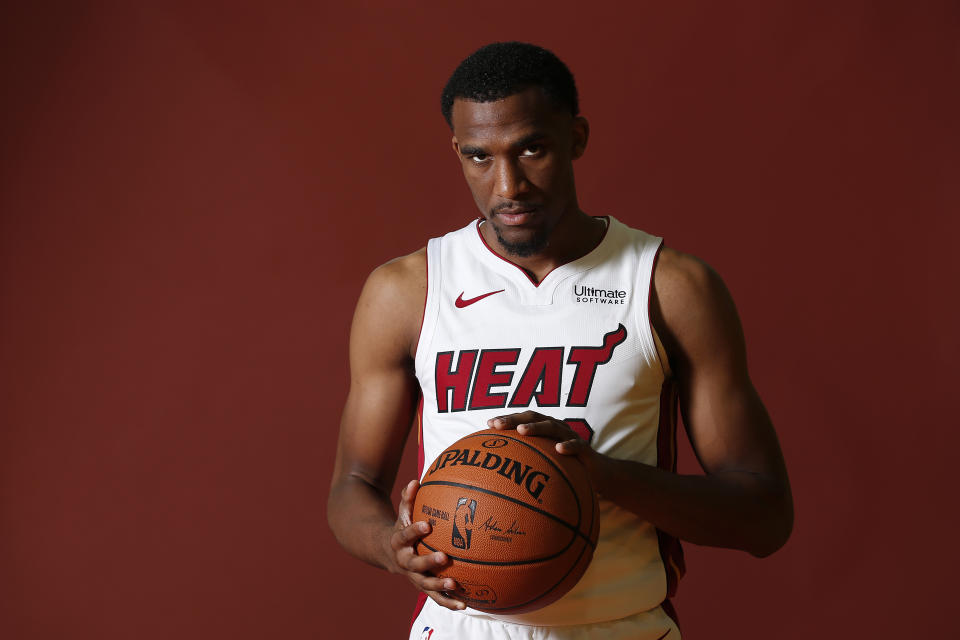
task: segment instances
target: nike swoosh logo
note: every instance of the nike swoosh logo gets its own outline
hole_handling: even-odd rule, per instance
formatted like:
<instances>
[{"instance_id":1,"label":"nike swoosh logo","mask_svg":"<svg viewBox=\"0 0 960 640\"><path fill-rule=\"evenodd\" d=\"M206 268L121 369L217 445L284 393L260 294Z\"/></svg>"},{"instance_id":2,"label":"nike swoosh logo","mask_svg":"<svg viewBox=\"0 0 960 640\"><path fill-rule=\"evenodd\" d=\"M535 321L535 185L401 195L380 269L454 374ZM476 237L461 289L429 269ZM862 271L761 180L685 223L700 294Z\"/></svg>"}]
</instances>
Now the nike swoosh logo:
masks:
<instances>
[{"instance_id":1,"label":"nike swoosh logo","mask_svg":"<svg viewBox=\"0 0 960 640\"><path fill-rule=\"evenodd\" d=\"M458 308L463 308L475 303L487 297L504 291L502 288L501 290L489 292L473 298L465 300L463 298L463 292L459 295L455 302L455 306Z\"/></svg>"}]
</instances>

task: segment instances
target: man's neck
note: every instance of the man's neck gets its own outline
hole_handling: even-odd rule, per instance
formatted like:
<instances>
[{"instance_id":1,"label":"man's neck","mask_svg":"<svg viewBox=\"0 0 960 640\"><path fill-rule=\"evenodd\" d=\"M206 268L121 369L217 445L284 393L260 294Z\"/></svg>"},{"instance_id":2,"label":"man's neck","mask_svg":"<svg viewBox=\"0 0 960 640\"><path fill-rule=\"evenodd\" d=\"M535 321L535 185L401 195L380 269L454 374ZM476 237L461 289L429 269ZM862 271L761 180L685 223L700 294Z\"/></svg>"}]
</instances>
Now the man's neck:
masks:
<instances>
[{"instance_id":1,"label":"man's neck","mask_svg":"<svg viewBox=\"0 0 960 640\"><path fill-rule=\"evenodd\" d=\"M542 251L526 256L516 256L501 245L489 224L481 224L481 232L490 247L498 254L524 270L537 284L549 273L556 268L584 256L595 248L603 238L606 230L606 220L592 217L577 209L574 213L563 217L552 231L547 244Z\"/></svg>"}]
</instances>

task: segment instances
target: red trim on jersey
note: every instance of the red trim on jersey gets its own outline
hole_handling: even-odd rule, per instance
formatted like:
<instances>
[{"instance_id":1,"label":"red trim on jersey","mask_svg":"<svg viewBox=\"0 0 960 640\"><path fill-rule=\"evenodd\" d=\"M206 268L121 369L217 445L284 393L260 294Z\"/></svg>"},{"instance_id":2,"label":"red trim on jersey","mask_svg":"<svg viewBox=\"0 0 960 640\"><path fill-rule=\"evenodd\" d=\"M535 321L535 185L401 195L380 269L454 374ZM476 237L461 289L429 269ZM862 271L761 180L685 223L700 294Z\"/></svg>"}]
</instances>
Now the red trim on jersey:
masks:
<instances>
[{"instance_id":1,"label":"red trim on jersey","mask_svg":"<svg viewBox=\"0 0 960 640\"><path fill-rule=\"evenodd\" d=\"M664 245L663 241L661 240L654 257L650 273L650 280L648 286L647 315L647 321L652 334L656 335L656 330L653 324L650 314L652 296L654 289L654 276L660 255ZM669 367L669 362L666 363L660 362L661 370L666 377ZM654 336L654 347L659 362L661 358L661 354L656 345L656 339Z\"/></svg>"},{"instance_id":2,"label":"red trim on jersey","mask_svg":"<svg viewBox=\"0 0 960 640\"><path fill-rule=\"evenodd\" d=\"M672 380L665 380L661 388L660 401L660 412L657 436L657 467L675 473L677 459L676 436L678 385ZM675 596L679 580L686 573L682 547L678 539L657 528L658 545L667 581L667 599Z\"/></svg>"},{"instance_id":3,"label":"red trim on jersey","mask_svg":"<svg viewBox=\"0 0 960 640\"><path fill-rule=\"evenodd\" d=\"M676 442L678 386L675 380L669 379L662 384L660 399L660 411L657 435L657 467L671 472L676 472L677 452ZM675 597L679 581L685 573L685 564L682 547L678 539L657 528L658 545L667 581L667 598ZM648 322L650 305L654 286L654 275L663 246L662 240L654 257L648 290ZM680 626L675 612L667 599L664 609ZM667 368L668 363L661 363L665 376ZM651 332L655 331L652 321L650 321Z\"/></svg>"},{"instance_id":4,"label":"red trim on jersey","mask_svg":"<svg viewBox=\"0 0 960 640\"><path fill-rule=\"evenodd\" d=\"M674 606L671 601L668 599L661 604L661 607L668 616L672 619L680 630L680 624L679 617Z\"/></svg>"},{"instance_id":5,"label":"red trim on jersey","mask_svg":"<svg viewBox=\"0 0 960 640\"><path fill-rule=\"evenodd\" d=\"M650 280L648 288L648 311L650 304L654 283L654 276L655 272L661 252L664 247L664 243L661 239L654 257L650 275Z\"/></svg>"},{"instance_id":6,"label":"red trim on jersey","mask_svg":"<svg viewBox=\"0 0 960 640\"><path fill-rule=\"evenodd\" d=\"M417 420L417 433L418 443L417 466L417 479L421 478L425 462L425 455L423 437L423 412L424 400L422 392L419 399L416 416ZM429 250L425 251L426 273L426 292L424 304L424 309L421 320L417 343L414 352L414 359L416 355L422 335L429 294ZM427 598L426 594L419 592L410 623L410 628L412 633L414 623L425 604Z\"/></svg>"},{"instance_id":7,"label":"red trim on jersey","mask_svg":"<svg viewBox=\"0 0 960 640\"><path fill-rule=\"evenodd\" d=\"M413 615L411 619L410 627L412 633L414 623L422 610L426 602L427 597L425 593L419 592Z\"/></svg>"},{"instance_id":8,"label":"red trim on jersey","mask_svg":"<svg viewBox=\"0 0 960 640\"><path fill-rule=\"evenodd\" d=\"M424 453L422 431L423 401L423 395L421 392L417 412L418 461L418 480L422 472L424 461ZM429 253L427 249L424 256L425 261L426 291L424 305L417 342L414 351L414 360L415 360L422 334L429 295Z\"/></svg>"},{"instance_id":9,"label":"red trim on jersey","mask_svg":"<svg viewBox=\"0 0 960 640\"><path fill-rule=\"evenodd\" d=\"M423 395L421 392L417 410L417 427L418 449L417 465L418 479L422 476L424 465L424 455L425 457L423 438L423 408L424 402Z\"/></svg>"},{"instance_id":10,"label":"red trim on jersey","mask_svg":"<svg viewBox=\"0 0 960 640\"><path fill-rule=\"evenodd\" d=\"M542 278L540 282L536 282L530 275L527 270L508 259L502 256L492 249L485 239L480 231L480 223L484 221L484 218L479 218L476 223L476 228L481 241L486 248L495 256L520 270L536 288L558 267L568 263L563 263L555 267ZM601 245L610 227L610 221L609 216L598 216L598 218L602 217L607 221L601 237L597 244L587 252L584 256L589 254Z\"/></svg>"},{"instance_id":11,"label":"red trim on jersey","mask_svg":"<svg viewBox=\"0 0 960 640\"><path fill-rule=\"evenodd\" d=\"M421 317L420 327L418 331L418 336L417 341L414 346L414 360L416 357L422 335L423 328L429 295L429 252L427 248L424 252L425 266L425 271L426 287L424 305L423 311Z\"/></svg>"},{"instance_id":12,"label":"red trim on jersey","mask_svg":"<svg viewBox=\"0 0 960 640\"><path fill-rule=\"evenodd\" d=\"M664 380L661 388L660 399L659 419L657 435L657 466L662 469L673 472L676 466L676 446L677 384L673 379Z\"/></svg>"},{"instance_id":13,"label":"red trim on jersey","mask_svg":"<svg viewBox=\"0 0 960 640\"><path fill-rule=\"evenodd\" d=\"M423 438L423 406L424 404L423 395L421 394L417 410L417 431L418 441L417 476L418 480L422 475L424 464L424 455L425 457ZM426 601L427 595L420 591L413 613L410 624L412 632L414 624Z\"/></svg>"}]
</instances>

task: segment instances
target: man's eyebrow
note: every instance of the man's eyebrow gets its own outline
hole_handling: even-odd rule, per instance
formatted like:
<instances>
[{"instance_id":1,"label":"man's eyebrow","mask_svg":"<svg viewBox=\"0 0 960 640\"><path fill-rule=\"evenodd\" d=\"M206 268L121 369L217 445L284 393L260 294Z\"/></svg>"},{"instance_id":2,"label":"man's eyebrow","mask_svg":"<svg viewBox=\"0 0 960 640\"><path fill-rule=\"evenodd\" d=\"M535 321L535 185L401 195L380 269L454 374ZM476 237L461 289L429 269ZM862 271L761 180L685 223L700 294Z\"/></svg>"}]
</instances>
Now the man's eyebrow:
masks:
<instances>
[{"instance_id":1,"label":"man's eyebrow","mask_svg":"<svg viewBox=\"0 0 960 640\"><path fill-rule=\"evenodd\" d=\"M547 137L547 134L543 132L533 132L518 140L512 145L514 148L521 149L526 147Z\"/></svg>"},{"instance_id":2,"label":"man's eyebrow","mask_svg":"<svg viewBox=\"0 0 960 640\"><path fill-rule=\"evenodd\" d=\"M538 131L525 135L510 146L515 149L522 149L532 144L540 141L548 137L547 133ZM478 155L486 155L487 151L481 147L467 144L459 146L459 150L460 154L465 156Z\"/></svg>"},{"instance_id":3,"label":"man's eyebrow","mask_svg":"<svg viewBox=\"0 0 960 640\"><path fill-rule=\"evenodd\" d=\"M477 146L467 145L461 145L458 147L461 155L467 156L474 155L485 155L486 151L482 148Z\"/></svg>"}]
</instances>

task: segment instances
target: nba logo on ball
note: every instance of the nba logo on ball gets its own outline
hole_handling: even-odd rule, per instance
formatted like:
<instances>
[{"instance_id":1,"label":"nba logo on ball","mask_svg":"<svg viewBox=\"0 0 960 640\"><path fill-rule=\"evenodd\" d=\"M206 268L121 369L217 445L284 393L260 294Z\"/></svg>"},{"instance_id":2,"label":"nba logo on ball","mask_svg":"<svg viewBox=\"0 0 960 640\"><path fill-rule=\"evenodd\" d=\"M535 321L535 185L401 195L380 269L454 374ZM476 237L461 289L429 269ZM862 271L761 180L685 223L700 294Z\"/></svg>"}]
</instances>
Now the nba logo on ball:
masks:
<instances>
[{"instance_id":1,"label":"nba logo on ball","mask_svg":"<svg viewBox=\"0 0 960 640\"><path fill-rule=\"evenodd\" d=\"M429 521L432 530L417 543L416 551L419 555L443 551L451 561L437 575L454 579L458 583L453 595L475 610L496 613L519 613L540 608L560 598L575 585L591 561L599 530L597 499L585 467L576 457L557 454L553 439L488 429L467 435L441 451L423 475L414 503L414 519Z\"/></svg>"},{"instance_id":2,"label":"nba logo on ball","mask_svg":"<svg viewBox=\"0 0 960 640\"><path fill-rule=\"evenodd\" d=\"M472 526L474 521L477 505L476 500L463 497L459 497L455 511L452 535L452 543L454 547L461 549L469 549L470 547L472 532ZM461 533L458 523L462 526L465 534Z\"/></svg>"}]
</instances>

